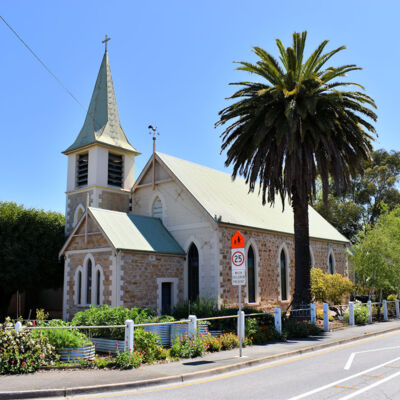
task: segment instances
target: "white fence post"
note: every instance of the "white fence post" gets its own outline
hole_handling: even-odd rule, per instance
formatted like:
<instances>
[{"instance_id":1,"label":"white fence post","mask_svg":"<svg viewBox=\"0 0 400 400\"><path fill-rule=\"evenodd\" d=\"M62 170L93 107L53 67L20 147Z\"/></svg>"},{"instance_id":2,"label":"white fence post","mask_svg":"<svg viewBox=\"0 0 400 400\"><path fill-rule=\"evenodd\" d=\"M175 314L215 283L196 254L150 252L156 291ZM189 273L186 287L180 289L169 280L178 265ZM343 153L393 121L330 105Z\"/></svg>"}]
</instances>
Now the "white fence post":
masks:
<instances>
[{"instance_id":1,"label":"white fence post","mask_svg":"<svg viewBox=\"0 0 400 400\"><path fill-rule=\"evenodd\" d=\"M281 309L279 308L275 308L274 312L275 328L277 332L282 333L282 326Z\"/></svg>"},{"instance_id":2,"label":"white fence post","mask_svg":"<svg viewBox=\"0 0 400 400\"><path fill-rule=\"evenodd\" d=\"M368 300L367 304L368 310L368 323L371 324L372 322L372 304L371 300Z\"/></svg>"},{"instance_id":3,"label":"white fence post","mask_svg":"<svg viewBox=\"0 0 400 400\"><path fill-rule=\"evenodd\" d=\"M243 341L245 336L245 315L244 311L239 312L238 310L237 332L237 336Z\"/></svg>"},{"instance_id":4,"label":"white fence post","mask_svg":"<svg viewBox=\"0 0 400 400\"><path fill-rule=\"evenodd\" d=\"M197 327L197 317L194 315L189 315L188 320L189 318L188 333L188 337L192 338L193 337L196 335Z\"/></svg>"},{"instance_id":5,"label":"white fence post","mask_svg":"<svg viewBox=\"0 0 400 400\"><path fill-rule=\"evenodd\" d=\"M355 325L354 312L354 304L353 302L349 302L349 324L350 326L354 326Z\"/></svg>"},{"instance_id":6,"label":"white fence post","mask_svg":"<svg viewBox=\"0 0 400 400\"><path fill-rule=\"evenodd\" d=\"M388 321L388 313L387 304L387 300L383 300L383 307L384 321Z\"/></svg>"},{"instance_id":7,"label":"white fence post","mask_svg":"<svg viewBox=\"0 0 400 400\"><path fill-rule=\"evenodd\" d=\"M395 300L396 317L396 318L400 318L400 306L399 302L400 303L398 299Z\"/></svg>"},{"instance_id":8,"label":"white fence post","mask_svg":"<svg viewBox=\"0 0 400 400\"><path fill-rule=\"evenodd\" d=\"M315 305L316 304L312 303L310 305L310 319L312 324L316 324L316 310Z\"/></svg>"},{"instance_id":9,"label":"white fence post","mask_svg":"<svg viewBox=\"0 0 400 400\"><path fill-rule=\"evenodd\" d=\"M17 321L15 325L15 331L18 333L22 328L22 323L19 321Z\"/></svg>"},{"instance_id":10,"label":"white fence post","mask_svg":"<svg viewBox=\"0 0 400 400\"><path fill-rule=\"evenodd\" d=\"M328 303L323 303L323 310L324 326L324 330L325 332L329 332L329 308Z\"/></svg>"},{"instance_id":11,"label":"white fence post","mask_svg":"<svg viewBox=\"0 0 400 400\"><path fill-rule=\"evenodd\" d=\"M134 351L134 321L132 320L126 320L125 323L125 350L129 350L127 351L132 352Z\"/></svg>"}]
</instances>

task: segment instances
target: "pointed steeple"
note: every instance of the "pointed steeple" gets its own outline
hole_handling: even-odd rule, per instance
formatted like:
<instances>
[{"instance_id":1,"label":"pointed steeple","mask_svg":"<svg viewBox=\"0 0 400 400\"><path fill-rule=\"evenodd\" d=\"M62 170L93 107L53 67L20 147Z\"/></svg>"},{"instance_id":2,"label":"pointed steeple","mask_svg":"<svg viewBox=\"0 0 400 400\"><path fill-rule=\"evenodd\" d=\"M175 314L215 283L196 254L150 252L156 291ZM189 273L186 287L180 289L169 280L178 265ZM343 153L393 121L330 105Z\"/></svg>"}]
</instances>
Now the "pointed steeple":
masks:
<instances>
[{"instance_id":1,"label":"pointed steeple","mask_svg":"<svg viewBox=\"0 0 400 400\"><path fill-rule=\"evenodd\" d=\"M118 109L113 85L111 72L107 49L104 54L88 110L84 124L78 136L73 144L62 153L67 154L78 149L94 144L102 144L121 149L138 154L138 152L128 141L120 123Z\"/></svg>"}]
</instances>

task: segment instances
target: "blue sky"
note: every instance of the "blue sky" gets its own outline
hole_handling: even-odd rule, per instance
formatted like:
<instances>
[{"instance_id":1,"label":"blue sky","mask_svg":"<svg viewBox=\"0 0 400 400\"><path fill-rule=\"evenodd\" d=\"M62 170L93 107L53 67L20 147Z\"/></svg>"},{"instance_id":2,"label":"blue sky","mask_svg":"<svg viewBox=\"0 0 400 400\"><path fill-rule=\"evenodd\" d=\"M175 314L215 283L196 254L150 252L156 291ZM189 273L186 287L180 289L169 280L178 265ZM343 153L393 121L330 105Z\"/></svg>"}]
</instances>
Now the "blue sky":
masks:
<instances>
[{"instance_id":1,"label":"blue sky","mask_svg":"<svg viewBox=\"0 0 400 400\"><path fill-rule=\"evenodd\" d=\"M288 1L283 2L257 1L121 1L16 1L2 0L1 14L84 105L88 106L104 50L101 42L107 33L112 39L109 43L110 61L122 125L130 141L142 154L136 160L136 175L140 172L150 155L153 144L146 128L150 124L157 125L161 133L157 146L159 151L224 171L224 155L220 155L220 130L213 129L219 112L228 102L224 99L233 92L227 83L249 79L245 72L235 71L234 60L256 61L250 48L260 46L276 55L275 38L279 38L288 46L293 31L308 31L308 51L312 50L324 39L330 40L329 49L345 44L348 49L332 60L331 64L355 63L364 69L353 73L350 79L364 85L377 104L379 120L376 126L379 136L373 147L400 150L398 127L400 80L395 78L400 60L398 38L400 3L393 1ZM0 147L0 200L11 200L26 206L64 212L67 163L67 157L61 154L75 139L84 121L85 112L54 80L0 21L0 34L2 47L0 108L1 112Z\"/></svg>"}]
</instances>

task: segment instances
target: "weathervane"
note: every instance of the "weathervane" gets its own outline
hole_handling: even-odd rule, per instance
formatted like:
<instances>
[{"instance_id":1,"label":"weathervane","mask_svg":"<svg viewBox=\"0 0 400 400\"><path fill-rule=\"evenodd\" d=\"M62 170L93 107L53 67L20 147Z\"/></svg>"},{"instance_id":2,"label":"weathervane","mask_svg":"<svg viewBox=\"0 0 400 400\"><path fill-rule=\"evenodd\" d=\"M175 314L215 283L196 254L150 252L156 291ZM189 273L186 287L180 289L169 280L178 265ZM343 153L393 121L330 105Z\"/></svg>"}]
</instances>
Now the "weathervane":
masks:
<instances>
[{"instance_id":1,"label":"weathervane","mask_svg":"<svg viewBox=\"0 0 400 400\"><path fill-rule=\"evenodd\" d=\"M151 135L153 135L153 153L155 153L156 147L156 136L158 136L160 135L157 129L157 125L155 128L151 125L149 125L148 128L150 130L149 133Z\"/></svg>"},{"instance_id":2,"label":"weathervane","mask_svg":"<svg viewBox=\"0 0 400 400\"><path fill-rule=\"evenodd\" d=\"M107 43L110 39L111 41L111 38L107 36L107 33L105 36L105 39L101 42L105 44L105 52L107 52Z\"/></svg>"}]
</instances>

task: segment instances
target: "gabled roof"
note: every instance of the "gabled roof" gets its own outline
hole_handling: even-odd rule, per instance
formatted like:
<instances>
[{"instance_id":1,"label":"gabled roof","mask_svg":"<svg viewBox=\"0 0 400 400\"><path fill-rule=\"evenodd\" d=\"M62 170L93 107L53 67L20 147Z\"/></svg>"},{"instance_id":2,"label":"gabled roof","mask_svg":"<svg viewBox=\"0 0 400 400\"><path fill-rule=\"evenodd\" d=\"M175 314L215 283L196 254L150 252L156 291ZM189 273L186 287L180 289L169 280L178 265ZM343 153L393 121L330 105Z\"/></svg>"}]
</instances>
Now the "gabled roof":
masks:
<instances>
[{"instance_id":1,"label":"gabled roof","mask_svg":"<svg viewBox=\"0 0 400 400\"><path fill-rule=\"evenodd\" d=\"M121 212L89 207L89 211L115 249L120 250L138 251L159 253L185 255L184 251L163 225L159 218L147 217Z\"/></svg>"},{"instance_id":2,"label":"gabled roof","mask_svg":"<svg viewBox=\"0 0 400 400\"><path fill-rule=\"evenodd\" d=\"M108 55L107 50L103 58L97 78L84 124L78 136L73 144L62 153L66 154L83 147L94 144L101 144L110 146L134 153L139 153L128 141L120 123L118 109L112 79Z\"/></svg>"},{"instance_id":3,"label":"gabled roof","mask_svg":"<svg viewBox=\"0 0 400 400\"><path fill-rule=\"evenodd\" d=\"M264 207L256 189L254 193L248 193L248 186L243 179L238 177L233 181L230 174L219 171L161 153L156 153L157 158L194 197L211 217L218 222L240 226L290 234L294 234L294 224L292 208L289 203L285 204L285 208L282 212L282 204L278 195L274 204L273 208L267 203ZM350 242L344 236L311 207L309 207L309 227L310 237L320 239L342 242Z\"/></svg>"}]
</instances>

